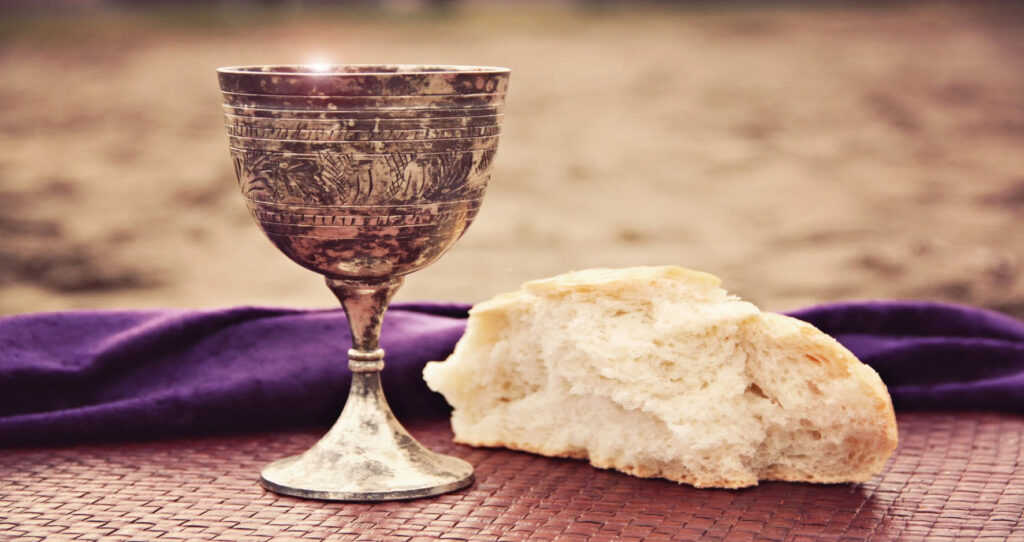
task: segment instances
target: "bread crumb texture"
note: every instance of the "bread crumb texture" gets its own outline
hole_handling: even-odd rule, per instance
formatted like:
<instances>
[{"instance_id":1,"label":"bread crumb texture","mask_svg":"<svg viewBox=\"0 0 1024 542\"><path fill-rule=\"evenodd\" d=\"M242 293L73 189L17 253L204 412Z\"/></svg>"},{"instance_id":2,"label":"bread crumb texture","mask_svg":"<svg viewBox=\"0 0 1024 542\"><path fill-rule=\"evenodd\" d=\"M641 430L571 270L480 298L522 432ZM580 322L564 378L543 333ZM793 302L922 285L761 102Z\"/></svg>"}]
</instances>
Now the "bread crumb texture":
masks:
<instances>
[{"instance_id":1,"label":"bread crumb texture","mask_svg":"<svg viewBox=\"0 0 1024 542\"><path fill-rule=\"evenodd\" d=\"M451 421L457 442L478 446L499 446L551 456L588 459L592 465L643 477L660 477L699 487L739 488L756 485L760 479L829 483L865 481L880 471L898 443L892 402L880 377L836 341L807 323L785 316L764 312L721 289L718 277L673 266L586 270L526 283L520 291L501 295L473 307L465 334L447 361L429 363L423 373L430 388L443 394L454 409Z\"/></svg>"}]
</instances>

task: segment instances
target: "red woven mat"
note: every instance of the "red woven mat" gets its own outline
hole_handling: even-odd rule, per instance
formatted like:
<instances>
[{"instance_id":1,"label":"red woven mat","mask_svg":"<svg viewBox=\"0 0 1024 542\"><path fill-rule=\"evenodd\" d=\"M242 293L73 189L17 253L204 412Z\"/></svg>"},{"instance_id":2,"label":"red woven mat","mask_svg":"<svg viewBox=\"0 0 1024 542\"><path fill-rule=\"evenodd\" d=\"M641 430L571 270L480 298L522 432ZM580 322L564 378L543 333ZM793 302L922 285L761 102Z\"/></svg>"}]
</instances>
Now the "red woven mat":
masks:
<instances>
[{"instance_id":1,"label":"red woven mat","mask_svg":"<svg viewBox=\"0 0 1024 542\"><path fill-rule=\"evenodd\" d=\"M431 499L375 504L306 501L268 493L256 484L258 470L268 461L304 450L320 433L312 431L140 443L0 451L0 539L49 540L423 540L446 539L483 540L853 540L1024 540L1024 417L990 414L903 414L899 416L901 445L883 474L862 486L768 483L746 490L699 490L660 480L644 480L592 468L582 461L551 459L512 451L475 449L452 444L447 422L411 427L412 432L430 447L465 458L475 464L478 482L467 490Z\"/></svg>"}]
</instances>

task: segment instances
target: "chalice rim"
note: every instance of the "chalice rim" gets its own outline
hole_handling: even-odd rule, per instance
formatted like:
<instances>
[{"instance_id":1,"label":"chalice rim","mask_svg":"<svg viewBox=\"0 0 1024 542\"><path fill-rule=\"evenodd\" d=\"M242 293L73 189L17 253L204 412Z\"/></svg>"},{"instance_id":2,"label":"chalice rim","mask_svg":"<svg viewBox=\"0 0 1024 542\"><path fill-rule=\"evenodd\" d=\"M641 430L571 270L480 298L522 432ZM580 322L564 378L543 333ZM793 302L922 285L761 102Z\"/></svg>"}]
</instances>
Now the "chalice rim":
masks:
<instances>
[{"instance_id":1,"label":"chalice rim","mask_svg":"<svg viewBox=\"0 0 1024 542\"><path fill-rule=\"evenodd\" d=\"M305 64L240 65L220 67L215 71L220 74L243 75L275 75L291 77L306 77L313 78L332 77L401 76L424 75L469 74L504 74L512 72L510 68L494 66L461 65L405 64L341 63L327 65ZM337 71L338 68L378 68L380 71ZM396 71L387 71L386 68L396 68ZM308 71L287 71L296 69Z\"/></svg>"}]
</instances>

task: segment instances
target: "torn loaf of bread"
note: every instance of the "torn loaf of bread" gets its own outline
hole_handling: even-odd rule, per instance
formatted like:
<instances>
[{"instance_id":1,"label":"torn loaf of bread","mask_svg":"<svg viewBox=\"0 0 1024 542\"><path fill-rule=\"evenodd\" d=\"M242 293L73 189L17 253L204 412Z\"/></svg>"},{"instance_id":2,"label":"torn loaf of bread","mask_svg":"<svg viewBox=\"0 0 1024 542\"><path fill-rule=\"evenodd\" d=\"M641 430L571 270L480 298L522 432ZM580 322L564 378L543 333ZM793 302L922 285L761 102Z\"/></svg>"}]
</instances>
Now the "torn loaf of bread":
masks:
<instances>
[{"instance_id":1,"label":"torn loaf of bread","mask_svg":"<svg viewBox=\"0 0 1024 542\"><path fill-rule=\"evenodd\" d=\"M864 481L880 471L898 443L892 402L879 376L833 339L807 323L785 316L763 312L721 289L718 277L673 266L586 270L528 283L518 292L501 295L473 307L466 332L447 361L429 363L423 373L430 388L443 394L453 407L452 424L457 442L480 446L499 446L551 456L585 458L595 466L643 477L660 477L700 487L736 488L756 485L760 479L830 483Z\"/></svg>"}]
</instances>

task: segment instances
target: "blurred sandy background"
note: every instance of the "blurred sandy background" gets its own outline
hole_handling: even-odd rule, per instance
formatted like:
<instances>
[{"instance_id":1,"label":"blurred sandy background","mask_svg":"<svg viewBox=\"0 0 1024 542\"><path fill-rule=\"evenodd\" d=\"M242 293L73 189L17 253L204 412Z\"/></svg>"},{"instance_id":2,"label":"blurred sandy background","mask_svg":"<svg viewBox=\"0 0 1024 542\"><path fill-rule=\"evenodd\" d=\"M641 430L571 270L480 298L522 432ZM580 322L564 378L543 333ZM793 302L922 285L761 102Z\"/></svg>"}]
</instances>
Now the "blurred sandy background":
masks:
<instances>
[{"instance_id":1,"label":"blurred sandy background","mask_svg":"<svg viewBox=\"0 0 1024 542\"><path fill-rule=\"evenodd\" d=\"M229 3L187 7L84 4L73 10L14 11L9 1L0 15L0 314L58 309L125 307L210 307L246 304L330 307L335 303L319 277L292 264L263 238L246 213L231 171L213 69L221 65L309 62L488 64L513 68L503 139L489 196L474 226L447 256L408 279L398 299L481 300L529 280L581 267L674 263L719 274L727 288L769 309L781 310L824 301L857 298L919 298L970 303L1024 316L1024 7L978 2L902 4L660 4L454 4L442 12L406 4L347 6Z\"/></svg>"}]
</instances>

